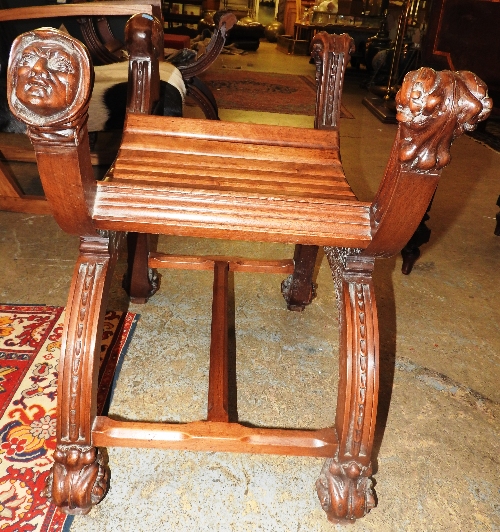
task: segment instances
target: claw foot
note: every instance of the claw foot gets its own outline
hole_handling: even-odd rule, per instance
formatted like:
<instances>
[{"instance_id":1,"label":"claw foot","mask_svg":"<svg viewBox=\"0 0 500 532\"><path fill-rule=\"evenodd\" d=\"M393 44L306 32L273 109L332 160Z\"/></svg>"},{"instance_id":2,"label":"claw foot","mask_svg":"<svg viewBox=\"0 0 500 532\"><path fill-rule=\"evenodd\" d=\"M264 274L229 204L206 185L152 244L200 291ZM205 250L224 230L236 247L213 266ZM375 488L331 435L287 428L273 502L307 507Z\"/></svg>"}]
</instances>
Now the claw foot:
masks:
<instances>
[{"instance_id":1,"label":"claw foot","mask_svg":"<svg viewBox=\"0 0 500 532\"><path fill-rule=\"evenodd\" d=\"M73 515L87 514L95 504L99 503L107 492L109 479L109 469L100 450L94 447L86 447L74 445L68 446L58 445L54 453L54 465L51 473L48 478L45 493L63 512Z\"/></svg>"},{"instance_id":2,"label":"claw foot","mask_svg":"<svg viewBox=\"0 0 500 532\"><path fill-rule=\"evenodd\" d=\"M334 523L348 523L364 516L375 506L375 497L372 489L371 472L371 466L364 467L353 461L345 463L340 463L332 458L326 461L316 484L317 491L320 502L330 521Z\"/></svg>"},{"instance_id":3,"label":"claw foot","mask_svg":"<svg viewBox=\"0 0 500 532\"><path fill-rule=\"evenodd\" d=\"M310 284L310 289L308 293L303 301L297 301L295 297L295 292L294 279L293 275L289 275L287 278L282 281L281 286L281 291L284 298L287 304L288 310L300 312L304 310L307 305L311 303L316 296L316 285L313 283Z\"/></svg>"}]
</instances>

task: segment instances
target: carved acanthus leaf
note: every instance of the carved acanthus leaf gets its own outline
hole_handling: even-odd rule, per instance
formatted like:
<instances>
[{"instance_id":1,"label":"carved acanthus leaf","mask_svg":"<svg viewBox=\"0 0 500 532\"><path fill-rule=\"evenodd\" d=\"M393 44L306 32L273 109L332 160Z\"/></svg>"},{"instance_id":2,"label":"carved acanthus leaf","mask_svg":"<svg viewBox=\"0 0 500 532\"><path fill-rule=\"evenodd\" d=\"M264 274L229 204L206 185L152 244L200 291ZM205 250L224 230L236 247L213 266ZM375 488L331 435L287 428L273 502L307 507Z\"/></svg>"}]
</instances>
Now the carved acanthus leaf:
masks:
<instances>
[{"instance_id":1,"label":"carved acanthus leaf","mask_svg":"<svg viewBox=\"0 0 500 532\"><path fill-rule=\"evenodd\" d=\"M85 514L96 504L100 502L106 493L109 481L109 469L100 450L94 447L73 445L58 445L54 453L54 464L52 472L47 481L46 495L67 514Z\"/></svg>"},{"instance_id":2,"label":"carved acanthus leaf","mask_svg":"<svg viewBox=\"0 0 500 532\"><path fill-rule=\"evenodd\" d=\"M335 292L338 310L341 310L343 306L342 299L342 284L344 277L344 273L346 269L347 256L357 256L361 251L361 249L355 248L328 247L323 248L327 257L331 269L334 282Z\"/></svg>"}]
</instances>

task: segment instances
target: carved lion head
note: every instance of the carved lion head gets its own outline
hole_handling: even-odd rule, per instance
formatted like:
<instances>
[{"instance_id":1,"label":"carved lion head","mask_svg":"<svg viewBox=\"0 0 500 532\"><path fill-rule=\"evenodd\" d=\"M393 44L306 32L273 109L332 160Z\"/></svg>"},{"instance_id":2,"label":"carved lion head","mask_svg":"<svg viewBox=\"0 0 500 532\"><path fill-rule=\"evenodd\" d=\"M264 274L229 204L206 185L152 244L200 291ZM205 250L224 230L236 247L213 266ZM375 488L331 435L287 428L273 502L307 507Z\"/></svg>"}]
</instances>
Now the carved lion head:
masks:
<instances>
[{"instance_id":1,"label":"carved lion head","mask_svg":"<svg viewBox=\"0 0 500 532\"><path fill-rule=\"evenodd\" d=\"M486 85L475 74L465 71L458 72L444 71L439 72L427 67L406 74L401 88L396 97L397 119L400 123L400 162L409 164L412 169L428 171L439 170L450 162L450 147L453 139L464 132L473 130L479 121L487 117L492 107L492 100L488 97Z\"/></svg>"}]
</instances>

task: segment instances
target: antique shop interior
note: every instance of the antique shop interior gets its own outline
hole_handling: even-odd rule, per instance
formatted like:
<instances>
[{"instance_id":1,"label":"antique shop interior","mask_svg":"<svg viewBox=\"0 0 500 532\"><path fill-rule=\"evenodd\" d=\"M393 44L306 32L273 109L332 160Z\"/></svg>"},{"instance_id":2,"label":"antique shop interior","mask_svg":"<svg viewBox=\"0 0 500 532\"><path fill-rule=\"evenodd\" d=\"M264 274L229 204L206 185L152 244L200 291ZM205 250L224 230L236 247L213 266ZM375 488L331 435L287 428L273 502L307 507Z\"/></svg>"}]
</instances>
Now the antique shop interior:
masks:
<instances>
[{"instance_id":1,"label":"antique shop interior","mask_svg":"<svg viewBox=\"0 0 500 532\"><path fill-rule=\"evenodd\" d=\"M0 530L25 531L325 532L335 530L395 532L500 530L500 281L500 2L493 0L118 0L106 1L0 0ZM139 222L117 230L132 199L88 211L96 234L64 229L79 225L73 184L44 185L78 166L73 157L92 162L91 186L112 187L113 173L137 168L143 183L167 179L169 166L184 157L201 177L188 190L195 193L203 176L211 219L199 230L154 231L142 241ZM79 95L94 85L87 118L75 129L76 147L69 148L57 137L73 127L73 120L50 122L41 103L22 115L22 71L44 64L71 79L79 69L42 45L23 56L21 34L45 26L60 32L40 31L57 42L68 42L92 63L72 89ZM351 189L325 201L366 210L367 243L329 244L327 237L299 240L300 220L309 223L306 196L320 197L323 185L304 177L296 191L279 166L289 148L294 157L286 162L299 175L311 164L311 176L330 161ZM154 50L161 91L132 87L136 52L127 20L139 12L146 28L163 28L163 35L143 33L140 50ZM393 233L415 218L405 245L365 260L364 249L377 242L377 210L397 199L399 207ZM116 265L101 283L109 293L105 310L86 306L99 286L99 272L79 277L90 241L105 244ZM86 351L87 318L96 322L94 378L73 392L80 350ZM328 467L318 438L304 452L307 430L317 435L341 424L348 435ZM153 118L182 129L171 159L147 141L172 132L152 133ZM293 302L289 292L302 262L299 247L310 256L307 301ZM92 440L74 436L75 405L82 397L89 398ZM338 225L312 209L317 236L341 225L358 231L353 208ZM135 257L144 251L147 291L133 297ZM425 202L414 185L382 186L396 169L430 191ZM98 459L71 476L71 449L81 458L103 446ZM287 215L297 217L297 237L270 239L271 227L289 228ZM357 374L361 381L352 398L356 414L346 422L349 393L341 389ZM144 222L156 198L144 194L134 213ZM133 95L160 102L154 111L134 110ZM263 230L247 213L265 196ZM215 135L228 154L202 152ZM105 495L78 488L90 474ZM234 161L249 153L256 153L247 174ZM249 149L240 138L255 134L266 138ZM424 162L434 148L443 170ZM62 395L71 427L65 440ZM374 353L369 370L364 369L366 344ZM335 98L319 86L335 79ZM430 146L416 156L413 137ZM278 212L284 196L296 213ZM369 319L367 290L377 294ZM293 444L282 434L291 429L299 430ZM217 284L218 268L226 268L222 285ZM275 189L264 174L277 174ZM215 208L230 196L232 207ZM417 133L409 138L409 115ZM240 430L237 443L224 443ZM319 109L333 119L326 126ZM372 319L374 334L364 342ZM326 160L311 160L322 149ZM377 381L374 393L365 375ZM115 212L114 222L99 212ZM217 327L227 332L217 341Z\"/></svg>"}]
</instances>

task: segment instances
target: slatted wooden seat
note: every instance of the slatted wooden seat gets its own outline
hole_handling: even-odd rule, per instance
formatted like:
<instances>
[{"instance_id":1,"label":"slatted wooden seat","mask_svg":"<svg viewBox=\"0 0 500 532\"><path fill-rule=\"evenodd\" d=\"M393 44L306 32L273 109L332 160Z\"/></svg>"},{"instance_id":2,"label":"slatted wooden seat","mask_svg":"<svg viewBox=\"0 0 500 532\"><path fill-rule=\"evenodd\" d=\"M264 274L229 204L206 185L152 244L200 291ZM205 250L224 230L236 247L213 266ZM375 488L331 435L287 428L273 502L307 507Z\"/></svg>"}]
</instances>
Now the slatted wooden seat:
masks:
<instances>
[{"instance_id":1,"label":"slatted wooden seat","mask_svg":"<svg viewBox=\"0 0 500 532\"><path fill-rule=\"evenodd\" d=\"M162 232L166 226L170 234L219 238L232 234L238 239L264 241L291 242L319 245L347 245L364 248L370 241L370 204L357 201L346 180L339 159L338 134L320 130L309 131L305 139L303 129L249 124L224 124L223 135L218 124L209 121L156 117L133 114L129 116L118 156L110 175L97 189L93 218L102 228L115 230L119 227L138 232ZM141 216L130 216L135 209Z\"/></svg>"},{"instance_id":2,"label":"slatted wooden seat","mask_svg":"<svg viewBox=\"0 0 500 532\"><path fill-rule=\"evenodd\" d=\"M352 45L352 38L319 33L313 41L318 86L315 130L149 116L160 94L154 32L162 30L152 16L138 14L129 21L127 40L131 40L129 112L119 153L105 180L96 184L91 169L86 117L92 75L88 53L77 41L54 30L44 29L21 36L14 45L9 68L9 101L14 113L28 125L47 199L61 228L80 237L80 251L69 294L59 367L57 442L50 491L53 501L67 513L87 513L106 493L109 472L99 446L148 447L322 456L327 458L316 485L322 507L333 522L354 521L375 505L370 476L378 393L378 322L372 277L375 258L397 254L418 225L435 190L442 168L448 163L451 140L487 116L491 106L484 84L471 73L436 72L426 68L408 74L397 97L400 125L382 183L372 204L358 201L348 185L341 166L337 123L344 71ZM340 318L339 383L335 426L317 430L290 430L246 427L230 419L228 404L228 270L290 273L281 286L288 309L302 310L313 298L312 274L319 245L324 247L334 278ZM155 267L214 270L214 278L207 419L187 424L127 422L96 415L96 385L103 315L120 241L127 231L129 264L125 285L132 300L143 303L157 291ZM235 257L196 257L169 255L149 249L149 233L296 244L293 261L258 261ZM30 82L38 70L58 79L63 90L45 81ZM47 52L66 57L63 70L46 63Z\"/></svg>"}]
</instances>

